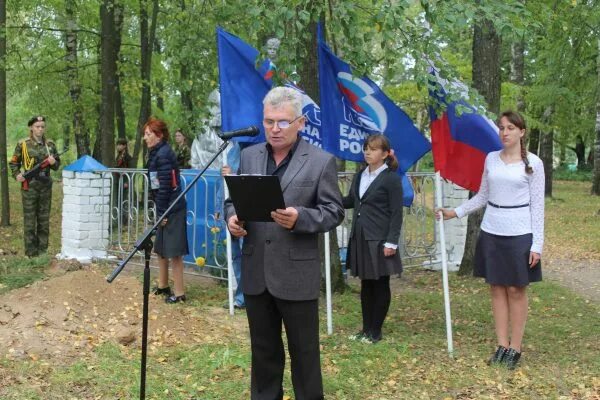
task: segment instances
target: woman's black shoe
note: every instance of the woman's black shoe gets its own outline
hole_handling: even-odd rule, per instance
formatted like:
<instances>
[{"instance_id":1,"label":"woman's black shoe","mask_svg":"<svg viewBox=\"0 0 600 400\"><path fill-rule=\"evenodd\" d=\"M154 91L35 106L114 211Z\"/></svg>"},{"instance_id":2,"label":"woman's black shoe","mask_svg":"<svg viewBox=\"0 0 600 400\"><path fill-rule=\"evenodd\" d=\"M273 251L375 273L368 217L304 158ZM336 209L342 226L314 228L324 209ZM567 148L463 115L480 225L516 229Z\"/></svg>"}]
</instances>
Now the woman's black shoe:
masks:
<instances>
[{"instance_id":1,"label":"woman's black shoe","mask_svg":"<svg viewBox=\"0 0 600 400\"><path fill-rule=\"evenodd\" d=\"M377 343L382 340L382 334L381 331L378 335L372 334L371 334L369 338L368 337L370 343L373 344Z\"/></svg>"},{"instance_id":2,"label":"woman's black shoe","mask_svg":"<svg viewBox=\"0 0 600 400\"><path fill-rule=\"evenodd\" d=\"M502 363L503 359L506 357L508 349L501 345L499 345L496 350L495 352L490 359L489 359L487 364L490 365Z\"/></svg>"},{"instance_id":3,"label":"woman's black shoe","mask_svg":"<svg viewBox=\"0 0 600 400\"><path fill-rule=\"evenodd\" d=\"M512 348L509 348L506 353L506 354L503 359L503 363L507 366L508 369L512 370L516 368L519 361L521 357L521 353Z\"/></svg>"},{"instance_id":4,"label":"woman's black shoe","mask_svg":"<svg viewBox=\"0 0 600 400\"><path fill-rule=\"evenodd\" d=\"M167 297L172 295L172 292L169 286L168 286L164 288L160 288L157 286L156 286L152 288L152 291L154 295L163 295L167 296Z\"/></svg>"},{"instance_id":5,"label":"woman's black shoe","mask_svg":"<svg viewBox=\"0 0 600 400\"><path fill-rule=\"evenodd\" d=\"M185 293L184 295L178 296L173 295L169 296L165 299L165 302L169 304L172 304L180 302L185 302L186 300L186 298Z\"/></svg>"},{"instance_id":6,"label":"woman's black shoe","mask_svg":"<svg viewBox=\"0 0 600 400\"><path fill-rule=\"evenodd\" d=\"M356 341L360 341L370 336L370 335L364 332L364 331L360 331L348 337L351 340Z\"/></svg>"}]
</instances>

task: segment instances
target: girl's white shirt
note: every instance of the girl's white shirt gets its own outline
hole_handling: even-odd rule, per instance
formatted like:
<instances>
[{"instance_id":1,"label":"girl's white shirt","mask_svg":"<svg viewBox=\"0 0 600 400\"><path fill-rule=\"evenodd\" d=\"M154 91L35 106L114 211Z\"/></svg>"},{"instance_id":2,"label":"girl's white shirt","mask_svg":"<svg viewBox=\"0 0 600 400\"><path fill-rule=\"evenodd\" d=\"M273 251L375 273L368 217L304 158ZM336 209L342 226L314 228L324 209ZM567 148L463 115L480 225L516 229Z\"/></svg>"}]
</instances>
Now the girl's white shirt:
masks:
<instances>
[{"instance_id":1,"label":"girl's white shirt","mask_svg":"<svg viewBox=\"0 0 600 400\"><path fill-rule=\"evenodd\" d=\"M503 236L514 236L532 233L533 237L531 251L541 254L544 240L544 198L545 176L542 160L532 153L528 153L528 161L533 170L532 174L526 174L524 161L506 164L500 157L500 151L489 152L486 158L480 189L476 195L455 209L458 218L461 218L487 205L481 226L481 230L491 234ZM530 204L526 207L506 209L489 206L488 201L500 206L513 206Z\"/></svg>"}]
</instances>

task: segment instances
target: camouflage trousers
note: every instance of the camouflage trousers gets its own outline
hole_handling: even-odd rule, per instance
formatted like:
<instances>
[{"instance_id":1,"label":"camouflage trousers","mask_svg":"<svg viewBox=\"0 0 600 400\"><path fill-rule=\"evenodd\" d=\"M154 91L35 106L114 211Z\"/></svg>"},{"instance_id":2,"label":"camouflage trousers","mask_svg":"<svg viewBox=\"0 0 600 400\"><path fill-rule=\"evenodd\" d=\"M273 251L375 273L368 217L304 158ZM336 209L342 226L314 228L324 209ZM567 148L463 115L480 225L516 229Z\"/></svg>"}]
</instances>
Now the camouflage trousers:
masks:
<instances>
[{"instance_id":1,"label":"camouflage trousers","mask_svg":"<svg viewBox=\"0 0 600 400\"><path fill-rule=\"evenodd\" d=\"M29 191L22 190L24 237L24 247L26 255L32 257L46 253L48 248L49 228L49 220L51 207L52 189L52 182L47 183L33 180L29 184Z\"/></svg>"}]
</instances>

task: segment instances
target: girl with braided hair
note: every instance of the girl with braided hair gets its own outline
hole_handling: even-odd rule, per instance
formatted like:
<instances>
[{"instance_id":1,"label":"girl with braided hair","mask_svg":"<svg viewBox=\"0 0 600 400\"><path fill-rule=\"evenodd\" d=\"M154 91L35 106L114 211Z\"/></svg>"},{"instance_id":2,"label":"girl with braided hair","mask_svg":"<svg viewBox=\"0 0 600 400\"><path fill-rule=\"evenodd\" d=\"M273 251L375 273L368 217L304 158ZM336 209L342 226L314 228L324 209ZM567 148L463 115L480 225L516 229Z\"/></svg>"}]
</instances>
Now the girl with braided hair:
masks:
<instances>
[{"instance_id":1,"label":"girl with braided hair","mask_svg":"<svg viewBox=\"0 0 600 400\"><path fill-rule=\"evenodd\" d=\"M536 155L527 152L525 145L526 124L522 116L514 111L506 111L500 115L499 128L503 149L489 153L486 158L480 190L475 196L455 209L437 209L436 218L441 210L444 219L461 218L487 205L482 223L475 254L474 276L485 278L491 289L491 300L498 346L488 364L503 364L512 370L516 367L521 355L521 348L528 311L527 287L530 282L541 281L542 277L540 260L543 244L544 216L544 189L545 183L543 163Z\"/></svg>"}]
</instances>

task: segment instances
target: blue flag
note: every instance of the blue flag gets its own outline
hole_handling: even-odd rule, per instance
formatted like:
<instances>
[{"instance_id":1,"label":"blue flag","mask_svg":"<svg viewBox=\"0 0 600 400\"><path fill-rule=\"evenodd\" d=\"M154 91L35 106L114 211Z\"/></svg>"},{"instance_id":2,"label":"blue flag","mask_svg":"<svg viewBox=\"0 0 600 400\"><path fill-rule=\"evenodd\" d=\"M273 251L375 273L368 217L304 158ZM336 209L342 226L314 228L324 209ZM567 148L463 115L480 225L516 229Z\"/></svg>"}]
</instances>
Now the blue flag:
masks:
<instances>
[{"instance_id":1,"label":"blue flag","mask_svg":"<svg viewBox=\"0 0 600 400\"><path fill-rule=\"evenodd\" d=\"M321 106L323 138L323 149L347 161L364 162L362 150L365 138L370 135L381 133L388 138L399 163L398 173L403 177L404 197L404 206L412 204L413 192L410 183L404 175L413 164L431 149L431 144L415 126L409 116L389 99L377 85L366 76L361 77L353 76L351 68L348 64L336 57L320 36L318 45Z\"/></svg>"},{"instance_id":2,"label":"blue flag","mask_svg":"<svg viewBox=\"0 0 600 400\"><path fill-rule=\"evenodd\" d=\"M275 64L268 59L261 62L257 69L256 62L260 52L236 36L218 27L217 34L219 77L221 96L222 130L227 131L245 128L252 125L258 126L262 133L255 137L244 137L232 139L242 142L256 143L265 141L264 130L262 123L263 115L263 100L265 96L272 87L272 76L277 73ZM320 109L313 100L300 89L292 83L285 84L299 91L303 94L303 113L306 118L305 128L300 134L309 142L321 148L321 134Z\"/></svg>"},{"instance_id":3,"label":"blue flag","mask_svg":"<svg viewBox=\"0 0 600 400\"><path fill-rule=\"evenodd\" d=\"M252 125L258 126L262 133L256 137L247 137L235 138L241 142L257 143L265 140L262 123L263 109L262 100L271 87L271 83L265 79L255 67L255 63L259 52L239 38L217 27L217 39L219 78L221 97L222 131L228 131L245 128Z\"/></svg>"}]
</instances>

